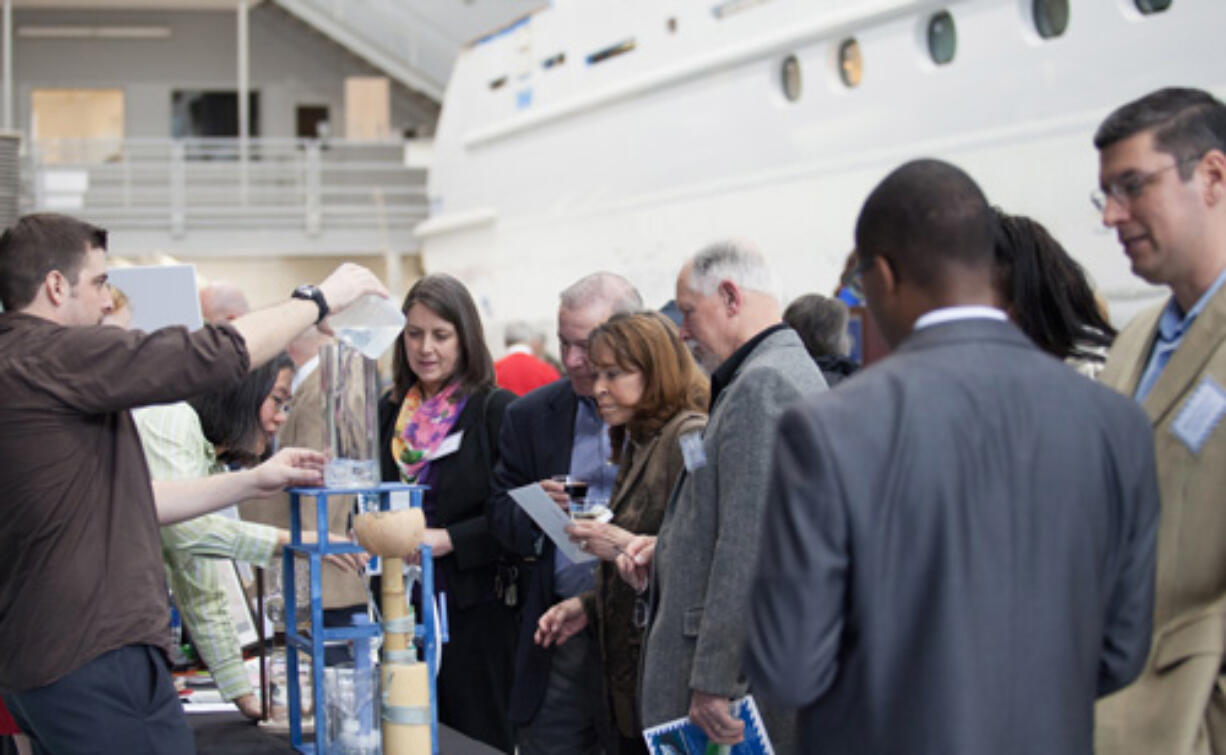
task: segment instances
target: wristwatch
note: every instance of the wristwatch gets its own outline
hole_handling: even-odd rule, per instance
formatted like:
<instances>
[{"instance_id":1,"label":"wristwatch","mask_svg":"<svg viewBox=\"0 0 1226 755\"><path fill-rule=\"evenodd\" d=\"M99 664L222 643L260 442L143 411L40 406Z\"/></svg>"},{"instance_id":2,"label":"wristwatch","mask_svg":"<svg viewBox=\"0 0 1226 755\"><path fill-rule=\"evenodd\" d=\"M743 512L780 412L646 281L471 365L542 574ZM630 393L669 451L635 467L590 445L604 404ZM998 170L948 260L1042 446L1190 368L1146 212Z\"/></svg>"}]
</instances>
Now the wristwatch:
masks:
<instances>
[{"instance_id":1,"label":"wristwatch","mask_svg":"<svg viewBox=\"0 0 1226 755\"><path fill-rule=\"evenodd\" d=\"M322 321L329 313L329 307L322 292L317 286L305 284L296 288L291 294L291 298L314 301L318 308L318 316L316 323Z\"/></svg>"}]
</instances>

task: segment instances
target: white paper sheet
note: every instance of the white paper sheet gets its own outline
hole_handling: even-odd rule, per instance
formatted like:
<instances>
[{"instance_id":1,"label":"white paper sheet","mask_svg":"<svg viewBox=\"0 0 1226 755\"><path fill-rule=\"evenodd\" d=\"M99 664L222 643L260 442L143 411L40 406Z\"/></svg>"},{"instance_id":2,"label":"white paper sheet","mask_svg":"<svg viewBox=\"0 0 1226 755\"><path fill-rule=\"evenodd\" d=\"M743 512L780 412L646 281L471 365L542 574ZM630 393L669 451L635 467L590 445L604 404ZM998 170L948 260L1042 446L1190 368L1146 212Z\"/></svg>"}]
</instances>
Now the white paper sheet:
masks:
<instances>
[{"instance_id":1,"label":"white paper sheet","mask_svg":"<svg viewBox=\"0 0 1226 755\"><path fill-rule=\"evenodd\" d=\"M566 557L575 563L582 563L594 560L595 556L579 549L575 543L571 542L563 528L571 524L570 516L557 505L544 491L537 482L508 491L513 500L525 511Z\"/></svg>"}]
</instances>

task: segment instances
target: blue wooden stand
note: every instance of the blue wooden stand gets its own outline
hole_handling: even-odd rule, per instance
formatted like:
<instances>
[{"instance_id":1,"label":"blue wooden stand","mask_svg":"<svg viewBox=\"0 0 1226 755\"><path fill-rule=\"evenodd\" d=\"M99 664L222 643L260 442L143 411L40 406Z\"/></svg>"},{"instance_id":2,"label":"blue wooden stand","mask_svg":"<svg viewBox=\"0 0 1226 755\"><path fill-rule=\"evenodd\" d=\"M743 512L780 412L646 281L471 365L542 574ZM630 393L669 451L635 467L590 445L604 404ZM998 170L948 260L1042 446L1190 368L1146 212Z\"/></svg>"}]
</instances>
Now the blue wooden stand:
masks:
<instances>
[{"instance_id":1,"label":"blue wooden stand","mask_svg":"<svg viewBox=\"0 0 1226 755\"><path fill-rule=\"evenodd\" d=\"M378 624L325 628L323 624L321 562L323 555L364 552L357 544L328 542L328 498L337 495L378 494L380 510L389 510L391 493L408 490L411 507L420 508L425 487L405 484L386 483L373 487L351 488L298 488L290 490L290 521L291 541L283 551L283 593L285 597L286 663L291 745L299 752L326 755L326 711L323 680L325 643L330 640L354 640L373 639L382 633ZM433 559L430 547L423 544L421 548L421 566L422 622L415 625L415 636L422 641L425 661L428 665L432 751L438 753L438 716L435 683L440 643L446 642L445 615L442 624L442 637L436 633L434 602L430 598L434 593ZM298 649L311 653L315 719L315 743L302 743L302 714L298 664ZM309 564L311 622L309 637L298 634L294 560L296 553L307 555ZM305 496L314 498L316 503L316 532L324 535L322 543L306 544L302 542L300 499Z\"/></svg>"}]
</instances>

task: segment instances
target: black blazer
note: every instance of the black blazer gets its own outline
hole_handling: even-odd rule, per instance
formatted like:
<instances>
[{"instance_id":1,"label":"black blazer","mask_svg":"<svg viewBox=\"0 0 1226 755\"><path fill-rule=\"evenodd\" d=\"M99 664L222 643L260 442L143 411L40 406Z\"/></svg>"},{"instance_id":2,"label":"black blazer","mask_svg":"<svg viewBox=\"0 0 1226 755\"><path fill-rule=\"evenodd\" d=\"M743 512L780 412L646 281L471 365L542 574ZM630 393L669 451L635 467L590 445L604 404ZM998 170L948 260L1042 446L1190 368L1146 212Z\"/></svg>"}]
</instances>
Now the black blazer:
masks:
<instances>
[{"instance_id":1,"label":"black blazer","mask_svg":"<svg viewBox=\"0 0 1226 755\"><path fill-rule=\"evenodd\" d=\"M522 610L515 662L515 675L509 714L511 720L519 726L531 721L543 700L550 668L550 651L537 645L533 639L538 619L555 601L553 586L554 546L509 496L506 491L569 471L578 399L568 380L563 379L531 392L511 403L502 424L488 513L491 531L501 544L520 555L535 560L528 567L521 604Z\"/></svg>"},{"instance_id":2,"label":"black blazer","mask_svg":"<svg viewBox=\"0 0 1226 755\"><path fill-rule=\"evenodd\" d=\"M452 434L464 432L461 444L456 452L432 462L430 476L431 488L424 494L437 519L432 525L447 528L453 543L453 553L436 560L436 567L441 573L449 602L457 608L464 608L493 597L497 565L506 552L491 535L485 508L491 492L491 471L498 458L497 443L506 406L516 397L508 390L493 388L470 395L452 430ZM389 392L379 401L380 458L383 481L400 481L399 471L392 458L390 445L401 404L392 401Z\"/></svg>"}]
</instances>

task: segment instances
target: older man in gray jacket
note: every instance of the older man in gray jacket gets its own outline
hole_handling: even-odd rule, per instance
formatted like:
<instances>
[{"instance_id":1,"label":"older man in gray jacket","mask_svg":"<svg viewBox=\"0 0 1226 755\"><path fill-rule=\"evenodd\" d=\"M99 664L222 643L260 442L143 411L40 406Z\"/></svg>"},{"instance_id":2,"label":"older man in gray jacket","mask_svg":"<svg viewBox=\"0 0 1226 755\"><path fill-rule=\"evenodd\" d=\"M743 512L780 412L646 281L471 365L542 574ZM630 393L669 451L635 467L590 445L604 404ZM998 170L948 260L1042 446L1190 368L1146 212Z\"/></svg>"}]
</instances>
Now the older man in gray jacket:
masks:
<instances>
[{"instance_id":1,"label":"older man in gray jacket","mask_svg":"<svg viewBox=\"0 0 1226 755\"><path fill-rule=\"evenodd\" d=\"M781 322L781 310L767 263L757 251L741 243L724 241L701 250L680 270L675 298L683 317L682 336L694 342L701 361L720 364L712 373L711 414L704 434L685 447L686 471L673 494L654 548L651 620L646 635L641 686L641 709L645 727L688 715L714 742L733 743L743 738L743 724L730 715L729 701L747 692L741 659L752 570L758 556L761 515L766 496L776 423L786 406L808 394L825 390L826 384L795 332ZM764 710L765 723L777 752L786 753L793 749L795 719L790 711ZM641 540L631 544L640 562L646 561L650 544Z\"/></svg>"}]
</instances>

